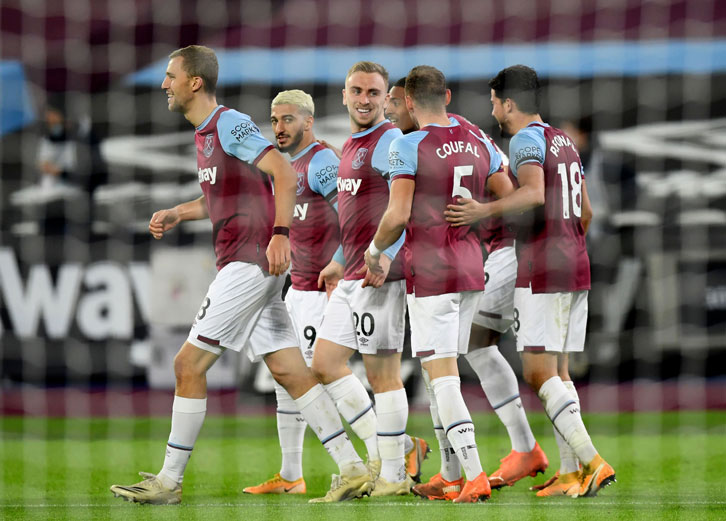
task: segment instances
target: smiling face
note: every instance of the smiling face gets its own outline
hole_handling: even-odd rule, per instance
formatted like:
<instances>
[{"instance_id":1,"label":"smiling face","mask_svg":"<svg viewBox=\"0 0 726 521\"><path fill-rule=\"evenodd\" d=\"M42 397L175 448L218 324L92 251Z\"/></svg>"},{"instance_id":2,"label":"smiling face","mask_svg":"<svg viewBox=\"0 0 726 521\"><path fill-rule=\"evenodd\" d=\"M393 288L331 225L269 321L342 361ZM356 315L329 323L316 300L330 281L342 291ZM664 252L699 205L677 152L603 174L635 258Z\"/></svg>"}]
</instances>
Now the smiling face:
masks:
<instances>
[{"instance_id":1,"label":"smiling face","mask_svg":"<svg viewBox=\"0 0 726 521\"><path fill-rule=\"evenodd\" d=\"M368 129L381 122L384 118L384 106L388 97L386 93L386 83L383 77L377 73L368 73L359 71L353 73L347 78L345 88L343 92L343 104L347 107L353 132L358 132Z\"/></svg>"},{"instance_id":2,"label":"smiling face","mask_svg":"<svg viewBox=\"0 0 726 521\"><path fill-rule=\"evenodd\" d=\"M395 126L405 133L415 130L416 126L412 118L406 105L405 88L395 86L390 89L388 100L385 106L384 114Z\"/></svg>"},{"instance_id":3,"label":"smiling face","mask_svg":"<svg viewBox=\"0 0 726 521\"><path fill-rule=\"evenodd\" d=\"M183 59L180 55L170 60L166 71L166 75L161 87L166 91L168 103L168 110L175 112L186 113L194 96L194 92L193 87L195 82L202 81L198 78L192 77L182 68Z\"/></svg>"},{"instance_id":4,"label":"smiling face","mask_svg":"<svg viewBox=\"0 0 726 521\"><path fill-rule=\"evenodd\" d=\"M312 121L312 116L301 110L298 106L291 104L280 104L272 107L270 120L275 137L277 146L280 151L294 155L298 150L303 139L305 131L310 128Z\"/></svg>"}]
</instances>

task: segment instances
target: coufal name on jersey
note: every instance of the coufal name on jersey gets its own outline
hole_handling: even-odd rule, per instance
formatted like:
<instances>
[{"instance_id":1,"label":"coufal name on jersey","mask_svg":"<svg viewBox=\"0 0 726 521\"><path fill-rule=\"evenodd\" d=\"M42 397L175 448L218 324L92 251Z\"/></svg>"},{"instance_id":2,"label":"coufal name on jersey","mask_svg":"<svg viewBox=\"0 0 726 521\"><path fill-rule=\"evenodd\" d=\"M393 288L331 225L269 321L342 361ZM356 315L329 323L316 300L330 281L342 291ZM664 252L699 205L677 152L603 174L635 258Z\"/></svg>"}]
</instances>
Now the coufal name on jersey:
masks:
<instances>
[{"instance_id":1,"label":"coufal name on jersey","mask_svg":"<svg viewBox=\"0 0 726 521\"><path fill-rule=\"evenodd\" d=\"M451 141L436 149L437 156L443 159L453 154L464 153L468 153L474 155L475 157L480 158L478 151L478 147L468 142L466 143L462 141Z\"/></svg>"},{"instance_id":2,"label":"coufal name on jersey","mask_svg":"<svg viewBox=\"0 0 726 521\"><path fill-rule=\"evenodd\" d=\"M214 167L198 168L198 177L200 183L204 182L208 182L211 184L215 184L216 180L217 167L215 165Z\"/></svg>"},{"instance_id":3,"label":"coufal name on jersey","mask_svg":"<svg viewBox=\"0 0 726 521\"><path fill-rule=\"evenodd\" d=\"M347 179L337 178L337 188L338 192L349 192L353 195L356 195L363 179Z\"/></svg>"},{"instance_id":4,"label":"coufal name on jersey","mask_svg":"<svg viewBox=\"0 0 726 521\"><path fill-rule=\"evenodd\" d=\"M552 140L551 146L549 150L557 157L558 157L559 152L562 147L569 147L575 152L577 152L576 148L568 136L556 135Z\"/></svg>"}]
</instances>

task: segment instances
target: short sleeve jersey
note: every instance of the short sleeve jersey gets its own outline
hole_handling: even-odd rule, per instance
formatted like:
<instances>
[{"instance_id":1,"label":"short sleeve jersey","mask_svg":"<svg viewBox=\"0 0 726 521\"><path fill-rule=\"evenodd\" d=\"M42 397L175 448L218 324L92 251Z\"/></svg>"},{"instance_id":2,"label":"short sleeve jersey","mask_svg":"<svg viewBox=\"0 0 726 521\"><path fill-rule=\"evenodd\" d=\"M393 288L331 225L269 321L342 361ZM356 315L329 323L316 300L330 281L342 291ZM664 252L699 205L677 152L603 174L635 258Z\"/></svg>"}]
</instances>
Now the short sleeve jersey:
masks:
<instances>
[{"instance_id":1,"label":"short sleeve jersey","mask_svg":"<svg viewBox=\"0 0 726 521\"><path fill-rule=\"evenodd\" d=\"M315 142L291 158L292 167L297 174L297 197L293 222L290 233L292 261L291 275L292 287L302 291L326 291L318 288L317 282L320 271L327 265L340 243L338 219L335 209L337 205L337 180L339 160L333 151Z\"/></svg>"},{"instance_id":2,"label":"short sleeve jersey","mask_svg":"<svg viewBox=\"0 0 726 521\"><path fill-rule=\"evenodd\" d=\"M337 185L338 193L338 205L341 239L346 264L344 276L345 280L359 280L365 276L357 273L364 265L364 254L374 236L381 218L387 207L389 196L388 173L389 169L388 154L390 143L396 138L402 135L401 131L385 119L380 123L362 132L353 134L343 145ZM403 280L402 255L397 255L392 263L386 281Z\"/></svg>"},{"instance_id":3,"label":"short sleeve jersey","mask_svg":"<svg viewBox=\"0 0 726 521\"><path fill-rule=\"evenodd\" d=\"M517 287L531 287L533 293L547 293L581 291L590 288L590 266L586 247L585 234L581 219L583 198L582 189L584 174L579 154L574 144L564 132L545 123L532 123L515 134L510 143L511 169L516 177L521 165L532 164L540 166L544 172L545 192L545 204L534 210L533 223L530 227L519 229L517 237L518 263Z\"/></svg>"},{"instance_id":4,"label":"short sleeve jersey","mask_svg":"<svg viewBox=\"0 0 726 521\"><path fill-rule=\"evenodd\" d=\"M483 257L477 230L469 226L453 227L445 220L444 213L448 204L452 204L458 197L483 199L488 176L501 169L501 159L490 142L454 120L449 126L430 125L395 140L391 146L389 156L392 180L411 179L416 182L407 236L407 244L411 250L413 291L417 297L484 289Z\"/></svg>"},{"instance_id":5,"label":"short sleeve jersey","mask_svg":"<svg viewBox=\"0 0 726 521\"><path fill-rule=\"evenodd\" d=\"M233 261L255 263L267 270L266 248L271 237L275 214L274 200L270 178L256 167L261 158L274 146L261 135L259 129L247 115L219 105L212 113L196 130L195 141L197 152L198 177L213 227L213 238L218 270Z\"/></svg>"},{"instance_id":6,"label":"short sleeve jersey","mask_svg":"<svg viewBox=\"0 0 726 521\"><path fill-rule=\"evenodd\" d=\"M484 244L489 254L505 246L511 246L514 242L515 231L512 225L507 223L501 218L490 218L479 223L479 232L482 243ZM470 130L484 139L489 141L501 158L503 169L509 166L509 161L506 155L496 144L490 136L484 132L477 126L461 115L450 113L448 114L450 121L456 121L464 127ZM480 202L487 202L495 200L495 196L488 191ZM516 182L512 175L508 172L514 183Z\"/></svg>"}]
</instances>

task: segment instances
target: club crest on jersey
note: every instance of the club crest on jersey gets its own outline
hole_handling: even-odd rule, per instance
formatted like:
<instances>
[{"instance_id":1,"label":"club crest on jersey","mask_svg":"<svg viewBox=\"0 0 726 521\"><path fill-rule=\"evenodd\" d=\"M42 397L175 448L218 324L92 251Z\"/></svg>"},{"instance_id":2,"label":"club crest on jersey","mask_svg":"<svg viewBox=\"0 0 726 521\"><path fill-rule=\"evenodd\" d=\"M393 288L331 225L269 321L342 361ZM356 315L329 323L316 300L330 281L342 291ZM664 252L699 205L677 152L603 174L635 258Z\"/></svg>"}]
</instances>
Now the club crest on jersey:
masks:
<instances>
[{"instance_id":1,"label":"club crest on jersey","mask_svg":"<svg viewBox=\"0 0 726 521\"><path fill-rule=\"evenodd\" d=\"M305 188L304 177L305 174L302 172L297 172L297 191L296 193L298 196L302 194Z\"/></svg>"},{"instance_id":2,"label":"club crest on jersey","mask_svg":"<svg viewBox=\"0 0 726 521\"><path fill-rule=\"evenodd\" d=\"M205 138L203 149L203 153L205 157L209 158L212 154L214 150L214 134L208 134Z\"/></svg>"},{"instance_id":3,"label":"club crest on jersey","mask_svg":"<svg viewBox=\"0 0 726 521\"><path fill-rule=\"evenodd\" d=\"M368 152L367 147L358 149L354 158L352 162L352 169L358 169L363 165Z\"/></svg>"}]
</instances>

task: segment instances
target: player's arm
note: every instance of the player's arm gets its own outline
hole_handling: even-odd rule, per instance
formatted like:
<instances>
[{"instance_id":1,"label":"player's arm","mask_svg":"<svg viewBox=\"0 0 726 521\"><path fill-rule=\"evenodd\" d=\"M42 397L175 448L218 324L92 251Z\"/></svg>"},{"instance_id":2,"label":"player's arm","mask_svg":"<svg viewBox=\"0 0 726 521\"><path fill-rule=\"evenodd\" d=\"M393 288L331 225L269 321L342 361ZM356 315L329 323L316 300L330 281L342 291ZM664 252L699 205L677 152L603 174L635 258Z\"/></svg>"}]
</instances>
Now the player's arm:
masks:
<instances>
[{"instance_id":1,"label":"player's arm","mask_svg":"<svg viewBox=\"0 0 726 521\"><path fill-rule=\"evenodd\" d=\"M297 177L290 164L278 150L271 149L256 163L259 169L272 177L274 185L275 213L274 229L287 230L287 234L283 233L273 233L267 249L267 256L271 275L282 275L289 268L291 259L289 236L289 230L293 217L297 186Z\"/></svg>"},{"instance_id":2,"label":"player's arm","mask_svg":"<svg viewBox=\"0 0 726 521\"><path fill-rule=\"evenodd\" d=\"M454 226L471 225L487 217L487 209L485 203L481 203L473 199L461 197L457 200L456 204L447 205L447 209L444 213L446 220ZM487 190L498 198L505 197L514 192L515 188L507 172L506 166L504 169L496 172L488 177L487 182Z\"/></svg>"},{"instance_id":3,"label":"player's arm","mask_svg":"<svg viewBox=\"0 0 726 521\"><path fill-rule=\"evenodd\" d=\"M517 176L520 186L509 195L505 197L489 203L485 204L482 212L483 218L496 217L506 215L519 214L542 205L545 203L545 191L544 172L540 164L534 163L527 163L519 167Z\"/></svg>"},{"instance_id":4,"label":"player's arm","mask_svg":"<svg viewBox=\"0 0 726 521\"><path fill-rule=\"evenodd\" d=\"M585 179L583 176L582 183L582 201L581 222L584 232L587 233L593 217L593 210L589 198L588 192L587 192Z\"/></svg>"},{"instance_id":5,"label":"player's arm","mask_svg":"<svg viewBox=\"0 0 726 521\"><path fill-rule=\"evenodd\" d=\"M209 217L204 194L198 199L180 204L170 209L166 209L158 211L153 214L149 224L149 230L153 237L158 240L162 238L165 232L175 227L179 222L187 220L197 220Z\"/></svg>"}]
</instances>

